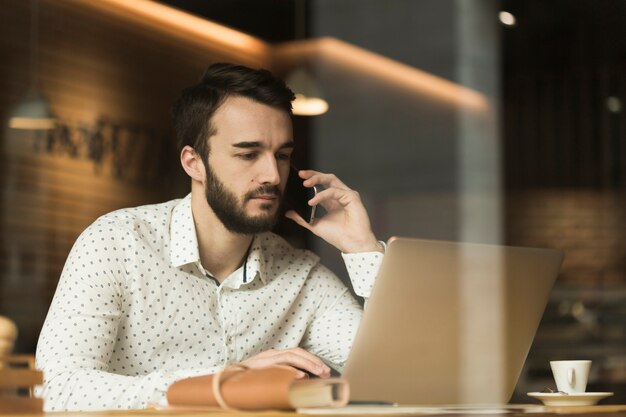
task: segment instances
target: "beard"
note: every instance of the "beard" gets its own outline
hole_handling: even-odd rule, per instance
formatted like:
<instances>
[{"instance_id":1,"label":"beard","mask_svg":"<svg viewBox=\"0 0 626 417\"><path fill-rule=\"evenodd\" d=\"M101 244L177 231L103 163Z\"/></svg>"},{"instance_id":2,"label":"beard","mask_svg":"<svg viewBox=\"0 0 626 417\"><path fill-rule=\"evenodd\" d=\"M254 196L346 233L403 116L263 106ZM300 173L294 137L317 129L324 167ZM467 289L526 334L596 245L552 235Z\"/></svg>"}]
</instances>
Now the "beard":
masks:
<instances>
[{"instance_id":1,"label":"beard","mask_svg":"<svg viewBox=\"0 0 626 417\"><path fill-rule=\"evenodd\" d=\"M243 197L241 204L234 193L227 189L225 185L219 180L207 162L205 165L207 173L205 187L205 196L208 204L226 229L234 233L248 235L266 232L272 230L278 221L281 210L282 201L282 197L280 189L277 185L265 185L247 193ZM279 203L279 208L274 204L262 204L260 207L265 213L254 216L248 215L245 211L246 203L258 195L273 195L277 196Z\"/></svg>"}]
</instances>

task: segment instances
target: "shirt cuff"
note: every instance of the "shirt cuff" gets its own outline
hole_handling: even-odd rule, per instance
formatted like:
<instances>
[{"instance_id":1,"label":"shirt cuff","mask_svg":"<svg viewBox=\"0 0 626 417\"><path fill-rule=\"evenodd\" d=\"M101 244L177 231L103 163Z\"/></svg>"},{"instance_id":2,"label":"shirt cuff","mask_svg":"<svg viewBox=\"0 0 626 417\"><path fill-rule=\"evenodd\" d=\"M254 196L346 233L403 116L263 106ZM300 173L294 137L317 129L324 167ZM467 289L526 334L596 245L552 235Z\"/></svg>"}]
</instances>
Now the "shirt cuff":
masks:
<instances>
[{"instance_id":1,"label":"shirt cuff","mask_svg":"<svg viewBox=\"0 0 626 417\"><path fill-rule=\"evenodd\" d=\"M374 252L348 253L342 253L343 258L351 281L355 292L359 296L365 298L369 298L377 275L384 256L384 254L376 251ZM381 242L384 248L386 248L384 242Z\"/></svg>"}]
</instances>

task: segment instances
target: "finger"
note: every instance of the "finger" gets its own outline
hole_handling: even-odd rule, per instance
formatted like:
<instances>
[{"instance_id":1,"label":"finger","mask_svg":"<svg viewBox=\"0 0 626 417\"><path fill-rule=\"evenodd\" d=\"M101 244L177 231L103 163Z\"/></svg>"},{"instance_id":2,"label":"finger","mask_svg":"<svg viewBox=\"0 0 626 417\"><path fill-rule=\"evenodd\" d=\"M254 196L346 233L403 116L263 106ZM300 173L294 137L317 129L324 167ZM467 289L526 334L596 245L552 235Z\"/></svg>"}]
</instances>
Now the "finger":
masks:
<instances>
[{"instance_id":1,"label":"finger","mask_svg":"<svg viewBox=\"0 0 626 417\"><path fill-rule=\"evenodd\" d=\"M283 355L281 355L281 359L284 360L287 365L293 366L301 370L320 377L326 377L330 376L330 368L324 364L321 360L315 356L311 359L301 356L293 352L287 352Z\"/></svg>"},{"instance_id":2,"label":"finger","mask_svg":"<svg viewBox=\"0 0 626 417\"><path fill-rule=\"evenodd\" d=\"M250 357L240 363L251 368L259 368L274 365L283 366L293 368L298 372L297 377L302 378L306 376L306 372L322 377L330 377L330 368L319 358L315 355L301 348L297 347L283 350L279 350L271 349Z\"/></svg>"},{"instance_id":3,"label":"finger","mask_svg":"<svg viewBox=\"0 0 626 417\"><path fill-rule=\"evenodd\" d=\"M301 217L298 213L293 210L289 210L285 213L285 217L286 217L290 219L302 227L306 228L307 230L311 230L311 227L308 222Z\"/></svg>"},{"instance_id":4,"label":"finger","mask_svg":"<svg viewBox=\"0 0 626 417\"><path fill-rule=\"evenodd\" d=\"M343 207L346 207L355 202L359 201L359 195L356 191L333 188L328 188L318 193L314 197L309 200L308 205L314 205L321 204L324 208L328 209L332 208L333 203L337 203Z\"/></svg>"},{"instance_id":5,"label":"finger","mask_svg":"<svg viewBox=\"0 0 626 417\"><path fill-rule=\"evenodd\" d=\"M316 174L320 174L320 172L313 170L298 170L297 172L299 177L305 180L310 178L311 177Z\"/></svg>"},{"instance_id":6,"label":"finger","mask_svg":"<svg viewBox=\"0 0 626 417\"><path fill-rule=\"evenodd\" d=\"M300 347L296 347L292 348L289 348L278 352L288 352L293 353L320 365L320 366L327 367L327 366L319 357Z\"/></svg>"},{"instance_id":7,"label":"finger","mask_svg":"<svg viewBox=\"0 0 626 417\"><path fill-rule=\"evenodd\" d=\"M299 172L299 176L304 179L303 184L308 187L311 187L319 184L324 186L327 188L332 187L344 189L350 189L346 185L333 174L322 173L317 171L311 170L304 170Z\"/></svg>"},{"instance_id":8,"label":"finger","mask_svg":"<svg viewBox=\"0 0 626 417\"><path fill-rule=\"evenodd\" d=\"M263 362L267 364L266 366L273 365L285 365L296 368L301 372L304 371L318 376L325 377L330 375L330 369L320 359L313 355L308 357L289 350L287 351L277 351L276 355L263 359Z\"/></svg>"},{"instance_id":9,"label":"finger","mask_svg":"<svg viewBox=\"0 0 626 417\"><path fill-rule=\"evenodd\" d=\"M323 373L330 372L330 368L317 356L311 353L306 350L299 347L295 347L281 351L274 351L280 354L284 354L293 355L313 364L313 366ZM310 370L311 369L305 369L308 371L318 375L318 373Z\"/></svg>"}]
</instances>

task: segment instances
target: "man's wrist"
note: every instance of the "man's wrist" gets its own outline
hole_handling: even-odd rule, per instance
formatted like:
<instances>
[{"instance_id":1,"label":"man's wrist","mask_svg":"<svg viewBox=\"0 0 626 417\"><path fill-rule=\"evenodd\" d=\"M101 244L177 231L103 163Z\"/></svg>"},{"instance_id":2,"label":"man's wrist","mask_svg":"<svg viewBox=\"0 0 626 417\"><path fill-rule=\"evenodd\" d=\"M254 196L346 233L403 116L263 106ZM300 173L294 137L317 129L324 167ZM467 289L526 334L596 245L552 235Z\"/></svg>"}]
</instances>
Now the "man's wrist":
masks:
<instances>
[{"instance_id":1,"label":"man's wrist","mask_svg":"<svg viewBox=\"0 0 626 417\"><path fill-rule=\"evenodd\" d=\"M373 239L375 240L362 244L354 245L349 248L350 249L343 252L349 254L369 252L376 252L385 253L385 246L383 242Z\"/></svg>"}]
</instances>

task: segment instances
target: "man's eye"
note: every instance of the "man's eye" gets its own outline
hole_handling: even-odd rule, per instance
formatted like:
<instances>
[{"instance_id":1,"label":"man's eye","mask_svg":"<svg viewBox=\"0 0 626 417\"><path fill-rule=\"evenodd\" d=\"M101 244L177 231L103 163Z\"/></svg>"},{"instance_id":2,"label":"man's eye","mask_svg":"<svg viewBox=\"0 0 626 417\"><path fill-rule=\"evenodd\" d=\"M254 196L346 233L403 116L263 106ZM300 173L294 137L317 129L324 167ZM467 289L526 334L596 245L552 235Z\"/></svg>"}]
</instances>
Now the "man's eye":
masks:
<instances>
[{"instance_id":1,"label":"man's eye","mask_svg":"<svg viewBox=\"0 0 626 417\"><path fill-rule=\"evenodd\" d=\"M256 158L257 154L255 153L247 153L243 154L239 154L238 157L245 160L253 160Z\"/></svg>"},{"instance_id":2,"label":"man's eye","mask_svg":"<svg viewBox=\"0 0 626 417\"><path fill-rule=\"evenodd\" d=\"M291 155L286 153L277 153L276 156L277 159L280 160L285 160L287 161L291 159Z\"/></svg>"}]
</instances>

